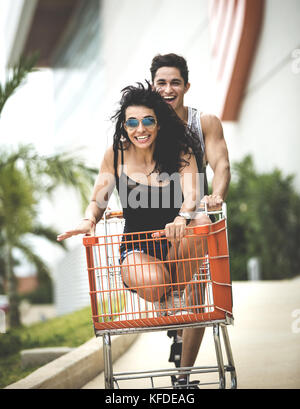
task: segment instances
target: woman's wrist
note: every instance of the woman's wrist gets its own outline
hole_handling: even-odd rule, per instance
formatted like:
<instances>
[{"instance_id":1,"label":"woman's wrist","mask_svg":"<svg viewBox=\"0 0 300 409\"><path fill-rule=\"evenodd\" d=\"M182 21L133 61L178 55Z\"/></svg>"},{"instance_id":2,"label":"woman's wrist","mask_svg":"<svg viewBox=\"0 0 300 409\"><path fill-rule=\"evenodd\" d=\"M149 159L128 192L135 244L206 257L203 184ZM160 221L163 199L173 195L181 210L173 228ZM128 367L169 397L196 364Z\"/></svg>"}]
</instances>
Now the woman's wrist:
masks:
<instances>
[{"instance_id":1,"label":"woman's wrist","mask_svg":"<svg viewBox=\"0 0 300 409\"><path fill-rule=\"evenodd\" d=\"M187 219L182 216L178 215L177 215L175 219L183 220L185 223L186 225L187 223Z\"/></svg>"}]
</instances>

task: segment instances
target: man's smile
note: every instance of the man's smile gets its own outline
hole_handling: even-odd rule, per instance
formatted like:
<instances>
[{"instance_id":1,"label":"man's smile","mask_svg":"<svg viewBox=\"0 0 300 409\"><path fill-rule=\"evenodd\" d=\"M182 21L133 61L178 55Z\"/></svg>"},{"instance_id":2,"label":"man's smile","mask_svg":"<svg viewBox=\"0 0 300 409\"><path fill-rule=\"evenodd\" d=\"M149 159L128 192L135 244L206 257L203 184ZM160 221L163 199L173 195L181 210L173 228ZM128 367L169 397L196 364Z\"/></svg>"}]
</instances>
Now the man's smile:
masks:
<instances>
[{"instance_id":1,"label":"man's smile","mask_svg":"<svg viewBox=\"0 0 300 409\"><path fill-rule=\"evenodd\" d=\"M166 101L164 102L171 103L178 97L176 96L165 96L162 98Z\"/></svg>"}]
</instances>

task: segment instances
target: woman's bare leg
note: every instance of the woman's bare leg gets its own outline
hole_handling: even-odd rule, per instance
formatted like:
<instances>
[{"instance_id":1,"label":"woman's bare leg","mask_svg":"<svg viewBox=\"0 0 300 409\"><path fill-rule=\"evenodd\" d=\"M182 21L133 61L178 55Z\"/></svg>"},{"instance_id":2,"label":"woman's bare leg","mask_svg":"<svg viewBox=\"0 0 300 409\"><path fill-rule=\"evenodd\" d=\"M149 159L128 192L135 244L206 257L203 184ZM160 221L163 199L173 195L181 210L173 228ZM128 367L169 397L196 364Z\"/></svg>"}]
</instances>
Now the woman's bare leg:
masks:
<instances>
[{"instance_id":1,"label":"woman's bare leg","mask_svg":"<svg viewBox=\"0 0 300 409\"><path fill-rule=\"evenodd\" d=\"M153 302L161 299L164 294L166 298L169 289L170 277L169 271L165 268L163 264L155 263L159 260L147 254L136 251L128 255L123 262L121 271L123 280L128 287L136 290L139 296L146 300L146 301Z\"/></svg>"},{"instance_id":2,"label":"woman's bare leg","mask_svg":"<svg viewBox=\"0 0 300 409\"><path fill-rule=\"evenodd\" d=\"M205 330L204 326L203 328L189 328L177 332L180 337L182 334L182 353L180 367L190 367L194 365L199 350L201 345ZM201 225L210 224L211 222L208 216L204 214L200 214L197 218L192 220L189 226L193 227ZM190 269L194 271L200 267L195 263L187 268L185 268L186 272L182 271L179 275L187 280L186 270ZM198 248L198 252L197 256L203 257L207 251L206 245L201 243L200 248ZM180 375L179 378L185 378L187 375ZM178 249L178 254L183 250ZM200 249L200 251L202 254L198 253ZM192 280L192 278L189 279Z\"/></svg>"},{"instance_id":3,"label":"woman's bare leg","mask_svg":"<svg viewBox=\"0 0 300 409\"><path fill-rule=\"evenodd\" d=\"M167 259L170 260L171 279L173 283L184 283L174 287L178 290L183 291L189 282L193 280L193 275L199 270L203 262L201 259L207 252L207 247L205 241L200 237L194 236L192 237L184 237L177 246L173 243L168 255ZM190 222L189 227L193 227L212 223L208 216L204 214L200 214ZM186 261L173 261L171 260L188 260ZM191 259L197 259L194 261Z\"/></svg>"}]
</instances>

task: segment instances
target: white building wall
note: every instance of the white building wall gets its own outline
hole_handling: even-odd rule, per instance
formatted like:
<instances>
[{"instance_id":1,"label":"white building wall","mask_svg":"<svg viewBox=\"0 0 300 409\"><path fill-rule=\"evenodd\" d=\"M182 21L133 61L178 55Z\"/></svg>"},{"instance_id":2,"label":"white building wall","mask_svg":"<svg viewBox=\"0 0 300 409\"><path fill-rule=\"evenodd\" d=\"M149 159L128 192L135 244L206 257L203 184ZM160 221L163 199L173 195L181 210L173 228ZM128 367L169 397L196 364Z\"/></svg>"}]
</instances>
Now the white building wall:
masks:
<instances>
[{"instance_id":1,"label":"white building wall","mask_svg":"<svg viewBox=\"0 0 300 409\"><path fill-rule=\"evenodd\" d=\"M88 306L90 302L88 277L85 254L85 250L82 244L76 244L78 245L64 255L58 263L55 272L56 278L54 282L54 298L56 313L57 315L61 315L75 311L84 307Z\"/></svg>"},{"instance_id":2,"label":"white building wall","mask_svg":"<svg viewBox=\"0 0 300 409\"><path fill-rule=\"evenodd\" d=\"M0 0L0 50L1 48L0 57L0 80L4 73L4 70L8 60L8 55L13 45L14 40L23 6L25 0L17 0L14 5L14 7L12 7L11 3L6 0Z\"/></svg>"},{"instance_id":3,"label":"white building wall","mask_svg":"<svg viewBox=\"0 0 300 409\"><path fill-rule=\"evenodd\" d=\"M187 103L206 110L212 108L212 101L211 90L212 78L210 72L209 31L208 20L208 0L189 0L185 1L163 0L147 0L143 6L139 0L126 0L121 2L117 0L103 0L101 14L103 37L102 49L105 66L106 88L104 107L108 117L120 97L120 90L124 87L139 81L150 80L150 67L152 58L157 54L162 54L172 52L180 54L187 58L189 64L191 88L186 97Z\"/></svg>"},{"instance_id":4,"label":"white building wall","mask_svg":"<svg viewBox=\"0 0 300 409\"><path fill-rule=\"evenodd\" d=\"M108 117L119 98L121 88L132 83L150 78L149 68L154 54L174 52L182 55L187 59L190 73L191 88L186 96L186 103L207 112L215 113L214 100L214 80L212 76L210 50L210 36L208 14L209 0L188 0L184 1L164 0L147 0L147 7L141 7L141 2L137 0L119 2L118 0L103 0L101 13L103 36L102 46L105 65L106 86L104 111ZM293 72L292 51L300 47L300 1L290 0L284 3L279 0L266 0L264 20L260 38L241 109L238 122L223 122L225 136L228 146L231 161L240 160L250 152L259 171L270 171L276 166L282 169L284 174L291 173L297 174L295 185L300 191L300 177L297 153L299 149L298 131L300 124L299 108L300 98L300 73ZM213 174L209 170L208 175L210 180Z\"/></svg>"},{"instance_id":5,"label":"white building wall","mask_svg":"<svg viewBox=\"0 0 300 409\"><path fill-rule=\"evenodd\" d=\"M262 31L239 117L236 123L224 123L224 127L230 154L231 160L238 160L248 153L252 153L257 170L269 172L276 167L283 170L284 175L292 173L296 175L295 186L300 192L299 140L300 132L300 117L299 113L300 99L300 2L296 0L290 0L284 3L279 0L267 0ZM296 59L291 56L293 51L299 49L298 60L298 69Z\"/></svg>"},{"instance_id":6,"label":"white building wall","mask_svg":"<svg viewBox=\"0 0 300 409\"><path fill-rule=\"evenodd\" d=\"M12 65L18 60L24 46L28 31L30 27L37 2L37 0L15 0L11 1L5 0L0 0L0 45L1 49L0 56L0 70L4 68L7 64Z\"/></svg>"}]
</instances>

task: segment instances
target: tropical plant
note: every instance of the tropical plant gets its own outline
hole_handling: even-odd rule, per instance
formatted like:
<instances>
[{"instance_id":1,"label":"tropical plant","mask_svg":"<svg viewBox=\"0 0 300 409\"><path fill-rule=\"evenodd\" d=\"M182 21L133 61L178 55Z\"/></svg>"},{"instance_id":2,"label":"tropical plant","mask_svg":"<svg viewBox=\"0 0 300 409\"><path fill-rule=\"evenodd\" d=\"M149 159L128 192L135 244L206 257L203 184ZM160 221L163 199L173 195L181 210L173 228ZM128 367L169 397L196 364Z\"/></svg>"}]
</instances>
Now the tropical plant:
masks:
<instances>
[{"instance_id":1,"label":"tropical plant","mask_svg":"<svg viewBox=\"0 0 300 409\"><path fill-rule=\"evenodd\" d=\"M26 58L22 56L20 60L11 70L7 70L7 76L4 84L2 85L0 82L0 116L5 104L9 98L13 95L17 88L24 84L27 77L30 72L37 71L36 64L39 57L38 53L34 53Z\"/></svg>"},{"instance_id":2,"label":"tropical plant","mask_svg":"<svg viewBox=\"0 0 300 409\"><path fill-rule=\"evenodd\" d=\"M13 270L17 260L13 257L14 248L20 250L26 259L36 266L40 279L49 273L48 267L30 245L28 239L33 235L45 238L53 243L62 244L56 241L57 232L52 227L41 224L38 220L39 203L46 195L50 196L55 192L55 188L59 185L71 186L79 191L81 196L81 202L85 205L87 201L87 196L92 185L96 171L85 166L83 162L79 159L63 153L59 155L45 156L39 156L31 146L22 146L8 154L6 150L0 150L0 225L1 229L0 242L3 258L4 271L1 272L6 278L10 300L10 325L15 326L19 324L15 276Z\"/></svg>"},{"instance_id":3,"label":"tropical plant","mask_svg":"<svg viewBox=\"0 0 300 409\"><path fill-rule=\"evenodd\" d=\"M255 169L252 157L248 155L242 161L234 163L232 167L233 176L228 195L228 230L231 259L231 265L232 279L241 280L247 279L247 263L250 258L254 257L258 258L261 268L262 279L282 279L296 276L300 270L300 254L298 249L300 241L300 197L293 185L294 175L284 176L280 170L276 169L268 173L259 173Z\"/></svg>"},{"instance_id":4,"label":"tropical plant","mask_svg":"<svg viewBox=\"0 0 300 409\"><path fill-rule=\"evenodd\" d=\"M17 293L16 278L14 272L15 267L19 261L14 254L17 248L29 262L34 265L40 278L49 277L49 268L31 246L28 239L31 235L44 238L63 247L65 245L56 241L57 232L51 227L39 222L39 203L46 196L50 197L55 193L58 186L66 186L74 188L80 195L82 206L85 207L97 170L86 166L83 161L74 154L63 152L54 155L44 156L39 155L32 145L22 145L16 148L1 148L0 154L0 278L2 275L2 282L6 282L10 305L9 326L14 327L20 325L20 320L18 304L19 300ZM13 71L12 75L0 89L0 113L6 101L13 93L17 87L24 83L27 74L35 70L34 66L35 58L31 57L21 61Z\"/></svg>"}]
</instances>

